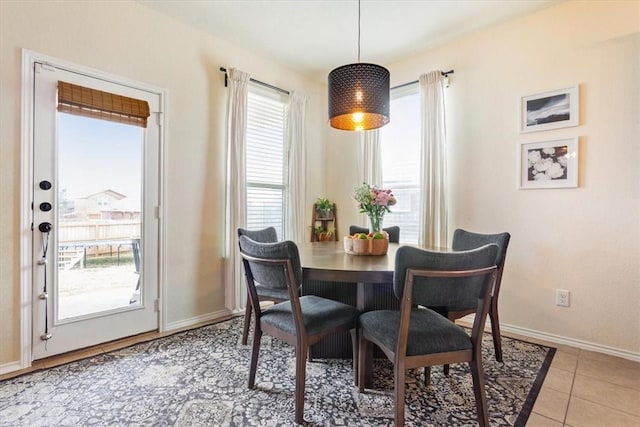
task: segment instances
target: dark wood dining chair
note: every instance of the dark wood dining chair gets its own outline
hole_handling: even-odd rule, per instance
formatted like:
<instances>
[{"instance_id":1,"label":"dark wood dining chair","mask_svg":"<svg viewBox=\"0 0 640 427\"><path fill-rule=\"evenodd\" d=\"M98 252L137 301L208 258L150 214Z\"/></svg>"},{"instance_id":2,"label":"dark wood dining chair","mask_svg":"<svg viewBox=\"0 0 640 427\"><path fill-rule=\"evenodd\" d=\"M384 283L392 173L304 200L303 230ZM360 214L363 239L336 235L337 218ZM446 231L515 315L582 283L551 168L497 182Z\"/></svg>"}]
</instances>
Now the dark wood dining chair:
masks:
<instances>
[{"instance_id":1,"label":"dark wood dining chair","mask_svg":"<svg viewBox=\"0 0 640 427\"><path fill-rule=\"evenodd\" d=\"M237 232L239 237L244 235L255 241L266 243L273 243L278 241L277 234L275 227L268 227L263 229L253 230L238 228ZM286 287L282 288L263 287L260 283L256 283L256 289L258 297L260 301L272 301L276 303L288 300L289 296ZM252 306L247 295L244 318L242 338L242 345L246 345L248 340L248 336L251 320Z\"/></svg>"},{"instance_id":2,"label":"dark wood dining chair","mask_svg":"<svg viewBox=\"0 0 640 427\"><path fill-rule=\"evenodd\" d=\"M461 229L455 229L452 241L452 249L455 251L463 251L477 248L487 244L495 243L499 248L496 258L495 263L497 267L497 275L496 282L491 294L491 298L488 315L491 320L492 335L496 360L502 363L503 359L498 311L498 299L508 246L510 239L510 234L506 232L491 234L482 234L468 231ZM476 305L474 300L468 300L466 301L461 301L441 307L431 307L453 321L476 312ZM445 376L449 374L449 366L445 364L444 369Z\"/></svg>"},{"instance_id":3,"label":"dark wood dining chair","mask_svg":"<svg viewBox=\"0 0 640 427\"><path fill-rule=\"evenodd\" d=\"M389 227L383 228L383 231L387 232L389 237L389 243L399 243L400 230L399 226L391 226ZM353 225L351 225L349 229L349 234L352 235L356 233L369 233L369 228Z\"/></svg>"},{"instance_id":4,"label":"dark wood dining chair","mask_svg":"<svg viewBox=\"0 0 640 427\"><path fill-rule=\"evenodd\" d=\"M249 372L248 387L254 389L258 358L262 334L266 333L280 339L294 347L296 355L295 392L295 423L303 423L306 364L309 347L328 335L338 332L351 331L354 365L357 358L357 346L356 331L357 319L360 313L355 307L343 303L313 295L299 296L299 288L302 282L302 270L298 248L294 242L288 241L273 243L259 243L246 236L239 236L239 243L247 280L247 286L255 323ZM274 305L263 311L260 307L256 286L257 281L264 287L279 288L287 288L289 300Z\"/></svg>"},{"instance_id":5,"label":"dark wood dining chair","mask_svg":"<svg viewBox=\"0 0 640 427\"><path fill-rule=\"evenodd\" d=\"M400 310L379 310L362 313L358 321L359 355L358 387L360 392L365 391L366 361L374 343L394 365L394 417L396 427L404 426L405 394L405 374L407 369L426 367L425 381L430 382L430 366L448 363L466 362L470 364L479 425L484 427L488 425L487 405L484 384L481 347L484 322L489 308L490 294L496 279L495 257L498 251L498 245L490 244L474 250L458 252L432 252L409 246L400 247L396 252L393 288L395 296L400 300ZM436 312L424 307L435 303L439 306L456 300L476 299L476 315L470 337L463 328Z\"/></svg>"}]
</instances>

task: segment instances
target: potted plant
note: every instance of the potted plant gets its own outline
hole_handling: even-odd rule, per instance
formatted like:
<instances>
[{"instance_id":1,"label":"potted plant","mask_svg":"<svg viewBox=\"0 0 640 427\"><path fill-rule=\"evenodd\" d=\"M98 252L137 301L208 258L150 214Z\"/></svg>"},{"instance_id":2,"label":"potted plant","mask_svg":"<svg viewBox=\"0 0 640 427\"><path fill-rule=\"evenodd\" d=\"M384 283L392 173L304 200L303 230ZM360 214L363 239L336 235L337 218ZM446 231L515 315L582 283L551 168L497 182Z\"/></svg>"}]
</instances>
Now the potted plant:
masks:
<instances>
[{"instance_id":1,"label":"potted plant","mask_svg":"<svg viewBox=\"0 0 640 427\"><path fill-rule=\"evenodd\" d=\"M320 218L331 218L332 214L333 205L329 199L325 198L318 198L316 204L316 210Z\"/></svg>"}]
</instances>

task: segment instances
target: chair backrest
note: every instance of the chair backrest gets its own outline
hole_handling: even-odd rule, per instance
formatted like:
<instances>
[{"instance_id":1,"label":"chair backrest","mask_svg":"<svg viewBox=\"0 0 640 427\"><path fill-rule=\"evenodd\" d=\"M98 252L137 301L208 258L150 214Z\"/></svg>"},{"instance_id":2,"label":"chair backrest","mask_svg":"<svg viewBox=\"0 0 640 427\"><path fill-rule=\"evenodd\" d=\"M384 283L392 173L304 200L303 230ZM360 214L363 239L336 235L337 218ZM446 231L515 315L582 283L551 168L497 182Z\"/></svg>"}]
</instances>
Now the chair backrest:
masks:
<instances>
[{"instance_id":1,"label":"chair backrest","mask_svg":"<svg viewBox=\"0 0 640 427\"><path fill-rule=\"evenodd\" d=\"M484 245L493 243L498 245L499 249L495 261L498 270L495 288L493 295L496 296L499 292L506 256L508 246L510 239L510 234L507 232L492 234L482 234L468 231L461 229L455 229L452 241L452 249L455 251L461 251L473 249L480 247Z\"/></svg>"},{"instance_id":2,"label":"chair backrest","mask_svg":"<svg viewBox=\"0 0 640 427\"><path fill-rule=\"evenodd\" d=\"M482 234L468 231L461 229L455 229L452 241L452 249L455 251L461 251L473 249L483 246L487 244L494 243L498 245L499 249L496 259L496 264L499 269L503 268L505 261L507 249L510 239L510 234L506 232L494 234Z\"/></svg>"},{"instance_id":3,"label":"chair backrest","mask_svg":"<svg viewBox=\"0 0 640 427\"><path fill-rule=\"evenodd\" d=\"M495 266L496 255L499 249L496 244L489 244L473 250L453 252L434 252L408 246L402 246L396 252L394 276L394 292L397 298L402 300L406 282L407 270L454 271L464 271L480 269ZM490 279L486 276L462 277L417 277L414 282L411 296L413 305L434 306L448 306L482 297L484 290L484 286L490 284Z\"/></svg>"},{"instance_id":4,"label":"chair backrest","mask_svg":"<svg viewBox=\"0 0 640 427\"><path fill-rule=\"evenodd\" d=\"M248 282L253 280L259 283L262 287L266 287L284 289L288 288L289 277L285 267L287 265L286 260L289 260L290 270L295 283L290 284L297 290L302 282L302 270L298 248L294 242L290 241L263 243L254 240L245 235L239 236L239 245L244 264ZM278 260L283 261L279 263L269 262L270 261ZM257 260L247 259L246 255ZM252 282L249 286L253 286Z\"/></svg>"},{"instance_id":5,"label":"chair backrest","mask_svg":"<svg viewBox=\"0 0 640 427\"><path fill-rule=\"evenodd\" d=\"M276 229L273 227L268 227L266 228L257 230L253 230L238 228L237 232L239 237L244 235L257 242L268 243L272 243L278 241Z\"/></svg>"},{"instance_id":6,"label":"chair backrest","mask_svg":"<svg viewBox=\"0 0 640 427\"><path fill-rule=\"evenodd\" d=\"M494 262L499 248L496 244L490 244L469 251L453 252L433 252L407 246L401 247L396 251L394 281L394 293L401 298L400 323L395 354L406 354L408 333L410 329L411 313L417 305L428 306L444 306L463 301L476 300L476 311L470 338L475 359L481 358L482 333L491 301L490 293L495 282L497 269Z\"/></svg>"},{"instance_id":7,"label":"chair backrest","mask_svg":"<svg viewBox=\"0 0 640 427\"><path fill-rule=\"evenodd\" d=\"M399 226L391 226L382 229L385 231L388 233L390 243L399 243L400 230ZM351 225L349 229L349 234L352 235L356 233L369 233L369 228L353 225Z\"/></svg>"}]
</instances>

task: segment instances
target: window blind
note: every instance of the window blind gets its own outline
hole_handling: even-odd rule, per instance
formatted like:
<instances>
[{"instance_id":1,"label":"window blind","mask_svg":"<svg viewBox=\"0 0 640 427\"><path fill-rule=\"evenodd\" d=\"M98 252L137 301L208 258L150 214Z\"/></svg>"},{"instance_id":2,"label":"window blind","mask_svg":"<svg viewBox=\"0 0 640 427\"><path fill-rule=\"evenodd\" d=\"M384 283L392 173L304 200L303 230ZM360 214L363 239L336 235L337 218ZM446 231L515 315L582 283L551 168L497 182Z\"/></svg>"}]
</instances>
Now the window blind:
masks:
<instances>
[{"instance_id":1,"label":"window blind","mask_svg":"<svg viewBox=\"0 0 640 427\"><path fill-rule=\"evenodd\" d=\"M420 156L421 144L420 131L421 127L420 112L420 99L417 84L409 87L404 87L391 91L391 102L390 107L393 120L386 126L381 129L381 146L383 187L392 189L397 201L396 205L391 208L392 212L385 215L383 227L396 225L400 227L401 242L418 244L419 234L419 219L420 199L422 192L420 186Z\"/></svg>"},{"instance_id":2,"label":"window blind","mask_svg":"<svg viewBox=\"0 0 640 427\"><path fill-rule=\"evenodd\" d=\"M58 81L58 103L57 110L60 112L87 117L122 123L133 125L145 128L147 127L147 119L150 115L149 104L145 101L114 94L69 83L68 82Z\"/></svg>"},{"instance_id":3,"label":"window blind","mask_svg":"<svg viewBox=\"0 0 640 427\"><path fill-rule=\"evenodd\" d=\"M286 188L286 172L284 145L285 141L286 95L254 84L250 84L248 97L247 112L246 178L247 184L247 228L252 229L259 229L272 226L276 229L279 239L284 239L284 219Z\"/></svg>"}]
</instances>

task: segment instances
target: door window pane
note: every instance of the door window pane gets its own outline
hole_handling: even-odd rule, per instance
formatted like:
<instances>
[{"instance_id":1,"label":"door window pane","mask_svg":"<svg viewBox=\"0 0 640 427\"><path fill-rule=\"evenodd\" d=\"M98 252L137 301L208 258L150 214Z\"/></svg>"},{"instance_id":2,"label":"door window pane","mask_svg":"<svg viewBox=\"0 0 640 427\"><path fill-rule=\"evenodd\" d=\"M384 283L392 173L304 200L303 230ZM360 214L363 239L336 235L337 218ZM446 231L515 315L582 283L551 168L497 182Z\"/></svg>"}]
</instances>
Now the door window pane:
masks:
<instances>
[{"instance_id":1,"label":"door window pane","mask_svg":"<svg viewBox=\"0 0 640 427\"><path fill-rule=\"evenodd\" d=\"M57 230L58 234L57 261L57 319L62 320L140 304L141 299L139 293L141 239L142 153L143 129L139 127L61 113L58 113L58 185Z\"/></svg>"}]
</instances>

